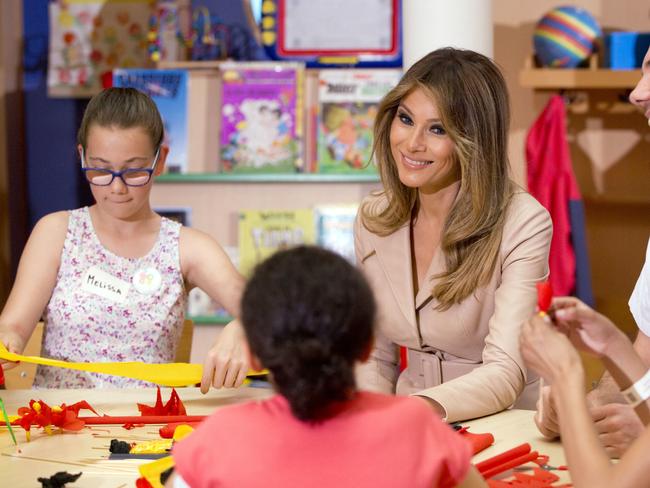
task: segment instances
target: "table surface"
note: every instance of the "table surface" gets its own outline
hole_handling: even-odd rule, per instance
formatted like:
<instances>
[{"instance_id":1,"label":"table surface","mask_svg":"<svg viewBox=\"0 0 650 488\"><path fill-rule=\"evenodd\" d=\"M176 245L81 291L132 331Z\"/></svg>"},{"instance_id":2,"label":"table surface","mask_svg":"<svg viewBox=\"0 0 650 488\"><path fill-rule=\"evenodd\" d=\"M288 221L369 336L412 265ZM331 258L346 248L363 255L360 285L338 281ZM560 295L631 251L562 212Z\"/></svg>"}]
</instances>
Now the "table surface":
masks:
<instances>
[{"instance_id":1,"label":"table surface","mask_svg":"<svg viewBox=\"0 0 650 488\"><path fill-rule=\"evenodd\" d=\"M40 477L48 477L59 471L74 473L83 472L82 476L74 483L67 485L73 488L119 488L132 487L138 476L137 465L150 461L133 459L121 460L109 460L109 445L112 438L133 442L159 438L158 433L159 425L148 425L127 431L120 425L95 425L78 432L48 435L40 428L32 427L31 442L26 442L24 431L19 427L14 429L19 444L20 454L14 445L6 427L0 427L0 485L19 488L23 486L38 486L36 479ZM51 406L64 402L68 405L85 399L99 414L116 415L139 415L136 403L154 404L156 396L155 388L107 390L0 390L0 396L4 401L9 415L15 414L18 408L27 405L31 399L41 399ZM478 462L525 442L530 443L533 449L550 456L549 465L556 466L565 464L565 458L560 443L545 440L537 431L534 424L532 411L510 410L498 414L462 423L473 433L491 432L495 438L494 444L473 458L473 462ZM211 390L207 395L201 394L198 388L183 388L177 390L186 407L188 415L205 415L222 406L247 400L265 398L272 394L270 389L243 387L238 389ZM553 471L564 481L569 481L568 473L564 471ZM169 397L170 389L162 389L164 403ZM91 416L93 412L81 411L79 416Z\"/></svg>"}]
</instances>

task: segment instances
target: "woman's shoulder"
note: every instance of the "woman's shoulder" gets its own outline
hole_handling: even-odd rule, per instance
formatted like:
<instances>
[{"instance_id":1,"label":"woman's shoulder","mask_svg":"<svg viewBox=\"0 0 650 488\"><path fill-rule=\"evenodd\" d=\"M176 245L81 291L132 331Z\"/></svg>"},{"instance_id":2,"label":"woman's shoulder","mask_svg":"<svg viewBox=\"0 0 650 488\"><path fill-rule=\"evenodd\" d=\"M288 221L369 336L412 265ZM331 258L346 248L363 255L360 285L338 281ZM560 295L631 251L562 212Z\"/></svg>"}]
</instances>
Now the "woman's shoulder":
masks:
<instances>
[{"instance_id":1,"label":"woman's shoulder","mask_svg":"<svg viewBox=\"0 0 650 488\"><path fill-rule=\"evenodd\" d=\"M361 203L359 208L370 214L375 215L382 212L389 204L387 196L385 192L381 192L377 191L371 193L362 199Z\"/></svg>"},{"instance_id":2,"label":"woman's shoulder","mask_svg":"<svg viewBox=\"0 0 650 488\"><path fill-rule=\"evenodd\" d=\"M385 192L375 191L363 198L359 206L359 209L357 215L357 224L358 230L365 230L366 232L370 232L365 224L368 217L378 215L388 207L389 202Z\"/></svg>"},{"instance_id":3,"label":"woman's shoulder","mask_svg":"<svg viewBox=\"0 0 650 488\"><path fill-rule=\"evenodd\" d=\"M511 228L517 228L527 224L532 225L551 226L551 218L548 210L544 207L529 193L521 188L517 188L513 193L508 204L506 212L506 220L505 225L506 229Z\"/></svg>"},{"instance_id":4,"label":"woman's shoulder","mask_svg":"<svg viewBox=\"0 0 650 488\"><path fill-rule=\"evenodd\" d=\"M506 218L503 229L502 245L502 249L508 252L513 248L518 247L520 243L532 240L542 242L550 242L552 231L552 221L549 212L529 193L522 189L517 189L513 194L508 205L506 212Z\"/></svg>"}]
</instances>

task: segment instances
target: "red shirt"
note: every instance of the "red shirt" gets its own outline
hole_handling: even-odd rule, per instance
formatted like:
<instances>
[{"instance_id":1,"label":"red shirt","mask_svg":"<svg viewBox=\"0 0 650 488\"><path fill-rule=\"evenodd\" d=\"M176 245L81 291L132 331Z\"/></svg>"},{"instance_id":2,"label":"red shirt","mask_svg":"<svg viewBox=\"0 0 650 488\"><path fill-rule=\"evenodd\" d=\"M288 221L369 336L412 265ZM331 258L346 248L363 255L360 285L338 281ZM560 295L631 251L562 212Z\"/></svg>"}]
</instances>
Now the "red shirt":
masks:
<instances>
[{"instance_id":1,"label":"red shirt","mask_svg":"<svg viewBox=\"0 0 650 488\"><path fill-rule=\"evenodd\" d=\"M391 487L441 487L454 486L464 479L469 468L471 455L468 443L438 418L422 400L360 391L337 416L318 423L302 423L292 415L287 400L279 394L267 400L220 408L202 423L195 432L174 447L173 454L178 472L191 487L261 487L269 488L306 487Z\"/></svg>"}]
</instances>

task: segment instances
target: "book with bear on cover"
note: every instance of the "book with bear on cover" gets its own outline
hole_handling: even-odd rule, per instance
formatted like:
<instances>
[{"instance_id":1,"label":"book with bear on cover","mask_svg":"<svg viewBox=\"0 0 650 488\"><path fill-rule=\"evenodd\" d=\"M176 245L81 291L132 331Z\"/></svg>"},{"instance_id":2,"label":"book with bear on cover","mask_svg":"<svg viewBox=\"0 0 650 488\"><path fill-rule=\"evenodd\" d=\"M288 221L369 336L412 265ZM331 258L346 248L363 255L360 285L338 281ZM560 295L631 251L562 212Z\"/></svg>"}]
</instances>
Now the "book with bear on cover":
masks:
<instances>
[{"instance_id":1,"label":"book with bear on cover","mask_svg":"<svg viewBox=\"0 0 650 488\"><path fill-rule=\"evenodd\" d=\"M220 144L221 158L221 170L225 172L248 173L293 173L303 171L304 164L302 147L303 137L303 65L299 63L229 62L221 65L222 79Z\"/></svg>"},{"instance_id":2,"label":"book with bear on cover","mask_svg":"<svg viewBox=\"0 0 650 488\"><path fill-rule=\"evenodd\" d=\"M401 71L392 69L375 69L335 70L319 71L318 94L317 165L315 170L319 173L376 173L375 165L370 161L373 137L373 127L379 101L397 84L401 76Z\"/></svg>"}]
</instances>

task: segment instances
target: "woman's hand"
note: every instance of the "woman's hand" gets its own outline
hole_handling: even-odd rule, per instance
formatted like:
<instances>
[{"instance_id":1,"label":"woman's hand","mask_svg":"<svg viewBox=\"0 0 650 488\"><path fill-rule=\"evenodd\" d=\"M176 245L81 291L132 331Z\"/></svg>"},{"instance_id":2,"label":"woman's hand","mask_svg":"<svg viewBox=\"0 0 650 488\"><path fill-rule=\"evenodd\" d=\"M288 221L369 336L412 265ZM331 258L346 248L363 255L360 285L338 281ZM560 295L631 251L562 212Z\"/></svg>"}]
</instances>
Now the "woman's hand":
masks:
<instances>
[{"instance_id":1,"label":"woman's hand","mask_svg":"<svg viewBox=\"0 0 650 488\"><path fill-rule=\"evenodd\" d=\"M628 341L627 337L606 317L591 308L578 299L571 297L561 297L553 300L551 311L555 318L555 322L558 328L567 335L575 347L581 350L595 355L599 357L607 356L609 350L617 345Z\"/></svg>"},{"instance_id":2,"label":"woman's hand","mask_svg":"<svg viewBox=\"0 0 650 488\"><path fill-rule=\"evenodd\" d=\"M216 388L241 386L247 375L250 367L247 350L245 346L245 335L241 324L238 320L234 320L224 327L217 340L210 350L204 362L201 384L201 393L207 393L211 385Z\"/></svg>"},{"instance_id":3,"label":"woman's hand","mask_svg":"<svg viewBox=\"0 0 650 488\"><path fill-rule=\"evenodd\" d=\"M572 376L576 378L580 375L580 382L584 376L582 363L578 353L566 336L555 328L548 316L535 315L524 324L520 338L521 353L527 365L541 376L548 384L552 384L556 381Z\"/></svg>"},{"instance_id":4,"label":"woman's hand","mask_svg":"<svg viewBox=\"0 0 650 488\"><path fill-rule=\"evenodd\" d=\"M540 390L540 392L536 407L536 412L534 419L536 425L541 434L547 438L552 439L559 437L560 433L559 420L552 397L551 386L545 385Z\"/></svg>"}]
</instances>

